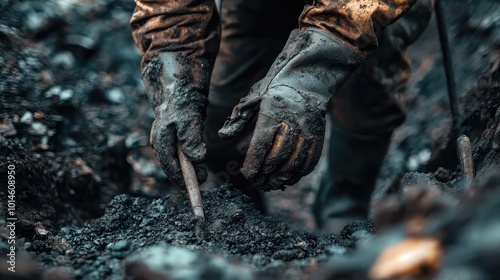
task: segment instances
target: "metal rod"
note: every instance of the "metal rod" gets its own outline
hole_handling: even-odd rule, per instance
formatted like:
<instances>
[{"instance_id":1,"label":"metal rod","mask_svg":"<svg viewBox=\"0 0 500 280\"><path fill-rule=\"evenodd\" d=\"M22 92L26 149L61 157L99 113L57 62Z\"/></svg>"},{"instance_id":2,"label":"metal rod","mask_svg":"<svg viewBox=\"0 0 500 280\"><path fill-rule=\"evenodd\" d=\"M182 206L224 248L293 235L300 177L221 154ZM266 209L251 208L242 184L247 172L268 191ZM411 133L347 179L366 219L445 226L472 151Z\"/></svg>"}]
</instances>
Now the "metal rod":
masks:
<instances>
[{"instance_id":1,"label":"metal rod","mask_svg":"<svg viewBox=\"0 0 500 280\"><path fill-rule=\"evenodd\" d=\"M448 34L444 12L442 2L441 0L437 0L435 4L435 8L437 25L443 58L444 67L446 78L447 85L447 89L450 105L450 109L452 117L452 122L453 128L452 135L452 139L456 139L463 134L459 112L457 98L455 78L454 73L451 56L451 51L449 43Z\"/></svg>"},{"instance_id":2,"label":"metal rod","mask_svg":"<svg viewBox=\"0 0 500 280\"><path fill-rule=\"evenodd\" d=\"M457 139L457 152L459 159L462 172L462 177L464 181L464 189L469 187L474 178L474 167L471 143L469 138L464 133L459 112L454 72L451 55L451 51L448 38L448 34L442 0L437 0L435 6L437 24L443 57L444 68L446 77L449 101L452 118L452 128L451 139Z\"/></svg>"},{"instance_id":3,"label":"metal rod","mask_svg":"<svg viewBox=\"0 0 500 280\"><path fill-rule=\"evenodd\" d=\"M187 158L180 146L177 142L177 147L178 155L185 183L192 209L194 215L204 220L204 212L202 200L198 185L198 183L195 170L191 162Z\"/></svg>"},{"instance_id":4,"label":"metal rod","mask_svg":"<svg viewBox=\"0 0 500 280\"><path fill-rule=\"evenodd\" d=\"M464 180L464 184L463 188L466 189L470 186L474 178L474 167L472 151L471 143L469 138L465 135L461 135L457 141L459 154L460 164L462 172L462 179Z\"/></svg>"}]
</instances>

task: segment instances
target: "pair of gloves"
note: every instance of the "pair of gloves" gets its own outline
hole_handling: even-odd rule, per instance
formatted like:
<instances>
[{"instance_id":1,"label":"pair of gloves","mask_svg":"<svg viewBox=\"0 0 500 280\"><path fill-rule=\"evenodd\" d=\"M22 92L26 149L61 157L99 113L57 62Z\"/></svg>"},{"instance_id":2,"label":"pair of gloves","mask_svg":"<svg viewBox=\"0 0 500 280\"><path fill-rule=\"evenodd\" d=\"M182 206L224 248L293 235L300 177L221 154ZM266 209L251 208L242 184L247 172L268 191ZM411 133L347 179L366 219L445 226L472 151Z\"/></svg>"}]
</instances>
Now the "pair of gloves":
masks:
<instances>
[{"instance_id":1,"label":"pair of gloves","mask_svg":"<svg viewBox=\"0 0 500 280\"><path fill-rule=\"evenodd\" d=\"M320 157L325 131L325 117L328 101L359 64L376 50L379 36L386 26L394 22L409 10L417 0L308 0L299 18L299 29L293 31L281 54L277 58L265 77L252 87L251 91L234 109L231 116L219 132L220 137L229 138L243 131L253 119L258 119L241 173L254 185L265 190L280 189L285 185L291 185L313 170ZM202 126L204 118L213 60L216 56L220 35L220 20L214 0L135 0L136 8L131 23L133 37L143 57L142 64L144 79L148 90L150 102L157 115L151 133L151 143L161 166L174 183L184 185L176 148L177 144L193 163L203 162L206 150L202 137ZM402 33L413 33L403 27ZM233 1L228 5L236 5L239 1ZM435 0L418 0L426 3Z\"/></svg>"},{"instance_id":2,"label":"pair of gloves","mask_svg":"<svg viewBox=\"0 0 500 280\"><path fill-rule=\"evenodd\" d=\"M219 131L219 137L230 138L240 133L257 117L256 124L241 172L255 186L264 190L283 189L285 185L292 185L311 172L319 161L322 149L325 131L325 117L329 101L332 96L361 62L362 57L357 49L325 30L313 27L309 27L301 30L297 29L292 32L283 50L274 62L266 76L252 87L249 94L234 107L232 114ZM150 141L160 164L171 180L178 185L184 185L181 168L177 155L177 143L190 161L200 163L205 160L206 148L202 138L207 98L207 93L203 86L210 80L211 68L210 63L203 59L190 57L178 52L165 52L159 54L146 66L143 74L150 102L156 114L156 119L153 124Z\"/></svg>"}]
</instances>

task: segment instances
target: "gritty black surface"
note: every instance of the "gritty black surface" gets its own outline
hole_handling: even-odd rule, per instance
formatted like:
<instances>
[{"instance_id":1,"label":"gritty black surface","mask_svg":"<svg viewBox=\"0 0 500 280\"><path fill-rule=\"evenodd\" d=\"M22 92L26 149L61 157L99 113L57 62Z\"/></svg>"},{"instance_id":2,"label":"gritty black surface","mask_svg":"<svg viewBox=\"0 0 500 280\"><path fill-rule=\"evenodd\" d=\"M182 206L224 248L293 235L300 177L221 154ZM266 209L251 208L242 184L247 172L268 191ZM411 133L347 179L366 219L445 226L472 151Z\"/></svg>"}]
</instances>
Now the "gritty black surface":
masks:
<instances>
[{"instance_id":1,"label":"gritty black surface","mask_svg":"<svg viewBox=\"0 0 500 280\"><path fill-rule=\"evenodd\" d=\"M250 263L259 268L265 267L275 260L291 261L308 259L325 253L327 247L334 245L353 248L354 242L349 240L350 234L358 228L366 228L366 225L354 225L352 229L347 229L341 238L335 235L319 235L295 231L282 221L260 214L246 197L232 188L224 186L215 190L202 193L206 210L206 220L202 223L191 214L189 202L185 197L173 196L152 200L119 195L110 202L103 216L82 227L64 227L44 238L27 241L31 243L28 251L35 255L43 267L63 266L72 267L77 278L90 279L97 276L100 280L123 272L122 260L131 255L140 248L163 243L175 246L185 247L191 250L216 253L223 252L229 256L234 255L246 263Z\"/></svg>"},{"instance_id":2,"label":"gritty black surface","mask_svg":"<svg viewBox=\"0 0 500 280\"><path fill-rule=\"evenodd\" d=\"M130 264L133 258L152 248L180 248L194 252L197 262L188 268L195 270L220 255L224 261L232 260L250 269L256 278L310 279L324 265L334 270L329 276L343 273L346 279L361 279L387 239L398 240L385 231L373 242L374 223L353 222L338 235L322 235L303 232L305 222L296 218L308 210L304 197L313 191L315 186L278 193L279 197L270 201L270 207L286 209L271 216L261 215L244 195L226 186L202 192L207 216L203 225L192 217L187 198L169 187L148 145L148 135L153 117L140 78L139 57L131 38L128 22L134 3L130 1L86 1L81 5L63 5L57 1L0 1L0 61L3 66L0 72L0 178L5 179L8 164L16 165L16 221L18 274L7 274L4 252L8 250L6 220L6 192L0 190L0 278L6 279L123 279L141 270ZM415 60L436 62L430 70L422 63L416 65L417 80L408 95L409 120L393 139L394 145L380 183L391 189L397 197L383 199L382 203L400 209L424 209L384 224L395 230L397 236L405 236L404 225L417 216L425 216L426 235L443 237L445 264L437 278L472 275L468 279L494 279L498 274L495 263L499 255L494 242L498 242L498 175L490 175L499 171L500 113L500 80L498 66L498 27L490 1L465 1L474 8L462 9L467 3L447 1L452 24L451 35L456 44L452 46L456 60L464 128L472 142L477 176L472 188L463 194L453 191L460 180L460 171L456 162L427 174L415 173L413 179L399 183L407 171L426 171L425 161L420 161L418 155L427 149L437 158L444 156L437 151L448 144L449 122L439 58L415 56ZM405 186L427 195L430 200L401 196L399 190ZM421 180L439 186L437 194L413 186ZM303 199L298 203L283 204L283 200L297 198ZM423 45L433 41L431 33L424 37ZM407 164L415 157L418 164L414 166ZM78 40L73 35L78 35L91 40ZM299 221L285 223L281 218Z\"/></svg>"}]
</instances>

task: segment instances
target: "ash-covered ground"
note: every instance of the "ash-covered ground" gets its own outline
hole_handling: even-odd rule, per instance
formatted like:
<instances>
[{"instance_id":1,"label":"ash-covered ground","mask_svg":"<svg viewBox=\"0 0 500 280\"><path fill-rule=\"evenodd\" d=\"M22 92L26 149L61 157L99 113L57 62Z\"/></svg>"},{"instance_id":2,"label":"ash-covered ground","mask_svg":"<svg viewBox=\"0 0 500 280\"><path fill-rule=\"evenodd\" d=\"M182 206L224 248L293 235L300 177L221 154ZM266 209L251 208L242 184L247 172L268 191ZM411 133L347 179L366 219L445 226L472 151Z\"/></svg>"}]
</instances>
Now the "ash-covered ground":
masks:
<instances>
[{"instance_id":1,"label":"ash-covered ground","mask_svg":"<svg viewBox=\"0 0 500 280\"><path fill-rule=\"evenodd\" d=\"M498 279L500 272L497 262L500 252L500 62L500 7L492 0L470 1L444 1L448 20L463 126L472 143L476 177L470 186L465 186L457 160L449 153L451 124L439 43L434 20L422 37L409 51L415 68L407 97L408 119L396 132L378 184L373 205L373 222L349 224L340 235L315 233L310 208L318 177L328 170L320 164L316 172L293 187L265 195L270 215L262 215L245 196L228 185L202 190L207 220L203 223L193 218L185 192L170 185L155 160L147 141L153 115L147 103L139 66L140 57L132 41L128 24L134 5L133 0L73 0L27 1L0 0L0 186L0 278L5 279L285 279L405 279L409 275L420 275L425 279ZM16 273L9 272L8 177L9 166L15 166L15 239ZM402 264L395 251L413 260Z\"/></svg>"}]
</instances>

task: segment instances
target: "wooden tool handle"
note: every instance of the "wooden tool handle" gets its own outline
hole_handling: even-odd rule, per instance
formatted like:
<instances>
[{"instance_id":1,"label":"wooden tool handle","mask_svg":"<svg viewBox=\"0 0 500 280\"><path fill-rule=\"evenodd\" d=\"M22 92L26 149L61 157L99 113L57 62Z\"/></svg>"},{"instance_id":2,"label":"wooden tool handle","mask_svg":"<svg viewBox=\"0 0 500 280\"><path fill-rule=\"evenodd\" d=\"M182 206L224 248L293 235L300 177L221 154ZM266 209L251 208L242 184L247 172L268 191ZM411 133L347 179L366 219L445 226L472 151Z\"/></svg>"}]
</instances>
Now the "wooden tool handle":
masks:
<instances>
[{"instance_id":1,"label":"wooden tool handle","mask_svg":"<svg viewBox=\"0 0 500 280\"><path fill-rule=\"evenodd\" d=\"M199 190L197 178L195 170L191 162L187 158L180 146L177 142L177 148L178 156L180 163L186 187L192 208L193 214L198 217L204 220L204 213L202 200L201 195Z\"/></svg>"}]
</instances>

